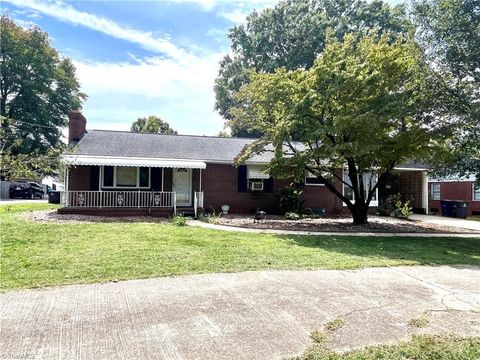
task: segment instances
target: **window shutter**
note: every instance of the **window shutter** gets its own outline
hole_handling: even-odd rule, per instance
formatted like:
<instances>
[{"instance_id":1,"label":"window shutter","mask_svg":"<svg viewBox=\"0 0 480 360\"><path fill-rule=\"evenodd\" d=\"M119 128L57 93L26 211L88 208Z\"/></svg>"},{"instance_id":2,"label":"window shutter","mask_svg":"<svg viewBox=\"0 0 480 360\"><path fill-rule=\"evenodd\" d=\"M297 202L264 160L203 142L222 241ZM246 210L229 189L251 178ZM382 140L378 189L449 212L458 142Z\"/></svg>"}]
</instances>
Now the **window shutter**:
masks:
<instances>
[{"instance_id":1,"label":"window shutter","mask_svg":"<svg viewBox=\"0 0 480 360\"><path fill-rule=\"evenodd\" d=\"M238 168L238 192L246 192L247 190L248 183L247 178L247 166L245 165L240 165Z\"/></svg>"},{"instance_id":2,"label":"window shutter","mask_svg":"<svg viewBox=\"0 0 480 360\"><path fill-rule=\"evenodd\" d=\"M265 179L264 182L264 191L268 193L272 193L273 191L273 177L268 178L270 179Z\"/></svg>"},{"instance_id":3,"label":"window shutter","mask_svg":"<svg viewBox=\"0 0 480 360\"><path fill-rule=\"evenodd\" d=\"M90 166L90 190L93 191L98 191L99 189L99 179L100 167L98 166Z\"/></svg>"}]
</instances>

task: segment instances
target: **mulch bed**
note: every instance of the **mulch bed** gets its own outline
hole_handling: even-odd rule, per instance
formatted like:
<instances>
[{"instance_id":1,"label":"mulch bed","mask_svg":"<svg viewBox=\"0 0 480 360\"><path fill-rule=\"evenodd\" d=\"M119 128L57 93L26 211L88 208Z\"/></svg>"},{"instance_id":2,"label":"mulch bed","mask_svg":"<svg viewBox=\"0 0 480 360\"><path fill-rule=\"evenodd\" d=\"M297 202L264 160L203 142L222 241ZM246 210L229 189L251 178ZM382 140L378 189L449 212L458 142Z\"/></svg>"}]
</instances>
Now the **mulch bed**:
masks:
<instances>
[{"instance_id":1,"label":"mulch bed","mask_svg":"<svg viewBox=\"0 0 480 360\"><path fill-rule=\"evenodd\" d=\"M309 231L340 232L381 232L404 233L470 233L475 232L472 230L426 223L416 220L407 220L389 217L369 216L369 224L360 226L353 225L351 217L321 218L305 218L297 220L287 220L283 216L275 215L267 215L265 219L254 223L253 216L235 215L228 215L219 217L218 224L229 226L233 226L246 228Z\"/></svg>"},{"instance_id":2,"label":"mulch bed","mask_svg":"<svg viewBox=\"0 0 480 360\"><path fill-rule=\"evenodd\" d=\"M18 216L27 220L45 223L60 223L62 224L79 223L114 222L121 222L125 223L138 222L150 222L155 223L168 221L168 219L159 217L143 216L125 216L121 217L103 216L84 215L76 214L60 214L55 210L39 210L35 211L30 211L17 214Z\"/></svg>"},{"instance_id":3,"label":"mulch bed","mask_svg":"<svg viewBox=\"0 0 480 360\"><path fill-rule=\"evenodd\" d=\"M351 217L320 218L316 219L310 218L305 218L297 220L286 220L283 216L275 215L267 215L266 218L254 224L252 215L233 215L229 214L218 219L218 224L222 225L258 229L298 230L302 231L347 232L381 232L404 233L470 233L475 232L472 230L426 223L421 221L407 220L386 217L370 216L368 225L358 226L353 225ZM149 222L156 223L168 221L166 218L142 216L116 217L99 216L72 214L58 214L56 210L40 210L20 213L16 215L27 220L36 222L65 224L76 223L115 222L131 223L134 222Z\"/></svg>"}]
</instances>

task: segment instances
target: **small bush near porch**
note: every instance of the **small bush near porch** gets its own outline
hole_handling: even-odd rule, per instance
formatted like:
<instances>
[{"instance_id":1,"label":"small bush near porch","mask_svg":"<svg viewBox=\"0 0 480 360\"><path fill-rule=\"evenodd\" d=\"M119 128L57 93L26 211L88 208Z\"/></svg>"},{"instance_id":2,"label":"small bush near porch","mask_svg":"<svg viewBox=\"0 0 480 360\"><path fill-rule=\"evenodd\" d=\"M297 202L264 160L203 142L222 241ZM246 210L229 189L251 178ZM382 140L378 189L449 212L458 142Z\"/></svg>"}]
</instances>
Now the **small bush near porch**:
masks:
<instances>
[{"instance_id":1,"label":"small bush near porch","mask_svg":"<svg viewBox=\"0 0 480 360\"><path fill-rule=\"evenodd\" d=\"M480 265L480 239L446 238L410 238L400 237L382 238L326 236L283 236L228 232L188 227L178 227L166 222L124 222L44 223L24 220L19 212L30 210L53 208L49 205L36 204L7 207L0 205L1 248L2 254L0 284L3 290L68 284L100 282L194 273L231 272L266 269L352 269L362 267L431 264L465 264Z\"/></svg>"}]
</instances>

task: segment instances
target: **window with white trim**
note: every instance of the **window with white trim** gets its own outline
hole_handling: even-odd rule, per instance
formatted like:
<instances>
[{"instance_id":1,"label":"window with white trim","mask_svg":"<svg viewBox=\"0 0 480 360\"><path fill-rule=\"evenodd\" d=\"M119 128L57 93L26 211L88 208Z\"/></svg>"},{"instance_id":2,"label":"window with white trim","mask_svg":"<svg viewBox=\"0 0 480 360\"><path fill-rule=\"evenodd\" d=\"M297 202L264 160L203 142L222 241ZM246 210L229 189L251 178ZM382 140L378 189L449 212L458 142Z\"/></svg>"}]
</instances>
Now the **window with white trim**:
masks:
<instances>
[{"instance_id":1,"label":"window with white trim","mask_svg":"<svg viewBox=\"0 0 480 360\"><path fill-rule=\"evenodd\" d=\"M434 200L440 200L441 196L441 187L440 183L435 183L431 184L431 199Z\"/></svg>"},{"instance_id":2,"label":"window with white trim","mask_svg":"<svg viewBox=\"0 0 480 360\"><path fill-rule=\"evenodd\" d=\"M304 182L305 185L314 186L325 186L324 181L320 179L316 176L308 171L306 171Z\"/></svg>"},{"instance_id":3,"label":"window with white trim","mask_svg":"<svg viewBox=\"0 0 480 360\"><path fill-rule=\"evenodd\" d=\"M479 186L474 183L472 185L472 200L475 201L480 201L480 186Z\"/></svg>"},{"instance_id":4,"label":"window with white trim","mask_svg":"<svg viewBox=\"0 0 480 360\"><path fill-rule=\"evenodd\" d=\"M102 188L114 188L137 189L146 189L150 188L150 168L146 167L117 166L102 166Z\"/></svg>"},{"instance_id":5,"label":"window with white trim","mask_svg":"<svg viewBox=\"0 0 480 360\"><path fill-rule=\"evenodd\" d=\"M368 196L369 189L373 188L376 184L378 180L377 174L374 172L367 172L362 174L365 194L365 198L369 197ZM343 179L344 177L343 190L343 195L349 199L353 203L355 202L355 198L353 190L349 185L351 185L350 179L348 175L348 170L344 170L344 174ZM372 196L369 206L378 206L378 186Z\"/></svg>"}]
</instances>

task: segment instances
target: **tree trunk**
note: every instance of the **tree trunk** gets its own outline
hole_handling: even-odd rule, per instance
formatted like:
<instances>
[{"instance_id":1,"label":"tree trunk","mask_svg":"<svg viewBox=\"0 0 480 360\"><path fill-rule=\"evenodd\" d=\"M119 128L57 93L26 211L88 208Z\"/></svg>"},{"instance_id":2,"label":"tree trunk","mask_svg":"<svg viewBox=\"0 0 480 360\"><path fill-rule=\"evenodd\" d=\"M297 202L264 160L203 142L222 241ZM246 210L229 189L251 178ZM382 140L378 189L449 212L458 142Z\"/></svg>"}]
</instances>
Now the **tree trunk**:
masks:
<instances>
[{"instance_id":1,"label":"tree trunk","mask_svg":"<svg viewBox=\"0 0 480 360\"><path fill-rule=\"evenodd\" d=\"M354 208L351 210L353 218L353 224L356 225L364 225L368 223L368 207L362 204L354 204Z\"/></svg>"}]
</instances>

